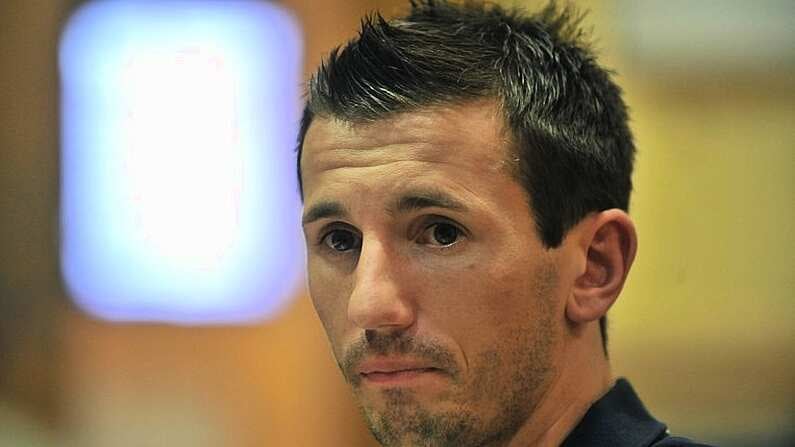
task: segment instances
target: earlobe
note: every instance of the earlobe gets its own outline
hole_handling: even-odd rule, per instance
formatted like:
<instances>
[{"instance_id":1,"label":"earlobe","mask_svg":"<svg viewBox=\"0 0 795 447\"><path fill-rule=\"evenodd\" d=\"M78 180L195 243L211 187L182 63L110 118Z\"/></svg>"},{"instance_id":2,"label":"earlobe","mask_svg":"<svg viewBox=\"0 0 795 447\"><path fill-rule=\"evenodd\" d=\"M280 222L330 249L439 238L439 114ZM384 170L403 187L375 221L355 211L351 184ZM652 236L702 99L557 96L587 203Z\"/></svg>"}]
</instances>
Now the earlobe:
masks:
<instances>
[{"instance_id":1,"label":"earlobe","mask_svg":"<svg viewBox=\"0 0 795 447\"><path fill-rule=\"evenodd\" d=\"M623 210L612 209L598 213L587 221L587 227L581 230L581 245L585 251L584 262L585 264L581 274L575 280L573 292L566 306L566 316L572 323L585 323L597 320L605 315L617 298L622 289L628 273L633 262L637 248L637 238L633 222Z\"/></svg>"}]
</instances>

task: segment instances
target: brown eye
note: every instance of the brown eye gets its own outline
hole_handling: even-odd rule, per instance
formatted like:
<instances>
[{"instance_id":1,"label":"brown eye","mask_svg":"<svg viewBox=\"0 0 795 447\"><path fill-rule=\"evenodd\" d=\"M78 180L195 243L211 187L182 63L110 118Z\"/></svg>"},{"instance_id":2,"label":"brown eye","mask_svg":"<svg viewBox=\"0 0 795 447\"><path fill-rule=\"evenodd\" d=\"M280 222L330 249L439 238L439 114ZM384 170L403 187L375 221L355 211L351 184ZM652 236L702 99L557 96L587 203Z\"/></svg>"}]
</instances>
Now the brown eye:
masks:
<instances>
[{"instance_id":1,"label":"brown eye","mask_svg":"<svg viewBox=\"0 0 795 447\"><path fill-rule=\"evenodd\" d=\"M436 248L445 248L453 246L463 240L466 236L463 230L458 226L452 223L446 222L436 222L426 226L421 235L418 237L417 242L424 245Z\"/></svg>"},{"instance_id":2,"label":"brown eye","mask_svg":"<svg viewBox=\"0 0 795 447\"><path fill-rule=\"evenodd\" d=\"M448 246L457 242L460 236L460 230L456 227L450 224L442 223L433 225L433 240L439 245Z\"/></svg>"},{"instance_id":3,"label":"brown eye","mask_svg":"<svg viewBox=\"0 0 795 447\"><path fill-rule=\"evenodd\" d=\"M358 249L360 245L359 236L350 231L337 229L338 230L333 230L326 234L323 239L323 243L329 248L337 252L346 252L352 250Z\"/></svg>"}]
</instances>

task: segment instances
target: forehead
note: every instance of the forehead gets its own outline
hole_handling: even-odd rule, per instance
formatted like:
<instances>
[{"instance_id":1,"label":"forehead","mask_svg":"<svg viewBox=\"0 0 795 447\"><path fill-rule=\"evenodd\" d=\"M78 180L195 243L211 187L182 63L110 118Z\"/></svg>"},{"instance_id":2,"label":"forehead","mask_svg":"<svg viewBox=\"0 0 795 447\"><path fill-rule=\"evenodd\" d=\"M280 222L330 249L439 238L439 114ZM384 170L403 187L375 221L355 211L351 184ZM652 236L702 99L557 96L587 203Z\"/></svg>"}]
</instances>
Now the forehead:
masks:
<instances>
[{"instance_id":1,"label":"forehead","mask_svg":"<svg viewBox=\"0 0 795 447\"><path fill-rule=\"evenodd\" d=\"M352 123L322 116L316 117L306 133L301 159L302 175L305 191L309 191L318 178L325 174L347 168L364 168L373 166L411 162L436 168L453 167L477 169L483 172L511 170L513 163L508 150L511 146L511 139L506 129L503 116L495 101L480 100L459 104L429 107L414 111L402 113L372 122Z\"/></svg>"}]
</instances>

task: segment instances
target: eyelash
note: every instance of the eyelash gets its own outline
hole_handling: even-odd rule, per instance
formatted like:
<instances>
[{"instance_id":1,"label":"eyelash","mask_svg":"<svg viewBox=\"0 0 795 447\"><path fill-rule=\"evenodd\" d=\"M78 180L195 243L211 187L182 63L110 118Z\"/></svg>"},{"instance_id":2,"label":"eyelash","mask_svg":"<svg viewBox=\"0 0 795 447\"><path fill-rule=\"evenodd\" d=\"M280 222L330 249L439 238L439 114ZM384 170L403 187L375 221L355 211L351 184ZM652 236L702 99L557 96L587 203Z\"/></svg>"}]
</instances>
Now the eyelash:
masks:
<instances>
[{"instance_id":1,"label":"eyelash","mask_svg":"<svg viewBox=\"0 0 795 447\"><path fill-rule=\"evenodd\" d=\"M416 234L411 238L416 241L420 239L428 231L440 225L448 225L456 229L458 233L456 241L450 244L444 245L432 245L434 250L445 251L456 249L461 241L469 238L469 234L462 226L447 218L435 215L430 215L422 222L418 231L411 231L410 234ZM362 242L360 234L350 226L339 222L335 222L327 226L321 231L315 244L324 250L334 255L344 255L352 250L341 251L336 250L329 246L328 239L334 232L341 231L350 233L355 238L359 240L355 247L360 250Z\"/></svg>"},{"instance_id":2,"label":"eyelash","mask_svg":"<svg viewBox=\"0 0 795 447\"><path fill-rule=\"evenodd\" d=\"M468 238L468 234L465 229L456 223L446 218L439 216L430 216L428 221L424 223L418 235L415 240L420 238L427 232L440 225L448 225L456 229L458 233L457 238L453 243L445 245L432 245L435 250L445 251L457 248L461 241Z\"/></svg>"},{"instance_id":3,"label":"eyelash","mask_svg":"<svg viewBox=\"0 0 795 447\"><path fill-rule=\"evenodd\" d=\"M350 233L355 238L359 239L358 245L361 246L361 236L354 229L347 225L338 222L329 225L320 232L316 243L320 248L325 249L335 254L341 254L346 253L335 250L328 246L327 240L334 232L343 231Z\"/></svg>"}]
</instances>

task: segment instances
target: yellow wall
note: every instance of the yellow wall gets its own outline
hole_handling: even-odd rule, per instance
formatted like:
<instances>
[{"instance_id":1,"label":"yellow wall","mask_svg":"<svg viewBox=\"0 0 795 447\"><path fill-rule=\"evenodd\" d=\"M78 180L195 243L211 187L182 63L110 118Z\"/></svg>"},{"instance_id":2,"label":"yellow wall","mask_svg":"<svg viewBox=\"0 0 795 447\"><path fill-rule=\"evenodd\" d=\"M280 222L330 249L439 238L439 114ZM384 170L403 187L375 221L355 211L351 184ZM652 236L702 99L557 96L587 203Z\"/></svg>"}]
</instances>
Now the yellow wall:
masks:
<instances>
[{"instance_id":1,"label":"yellow wall","mask_svg":"<svg viewBox=\"0 0 795 447\"><path fill-rule=\"evenodd\" d=\"M736 70L694 65L691 70L667 71L661 67L637 65L633 59L617 49L627 46L616 31L621 2L590 2L597 41L608 65L615 68L629 104L638 151L631 212L640 236L639 254L624 293L611 313L611 349L615 373L629 376L656 414L677 431L720 441L744 434L791 433L795 403L795 334L793 297L795 193L795 133L792 128L795 111L795 67Z\"/></svg>"},{"instance_id":2,"label":"yellow wall","mask_svg":"<svg viewBox=\"0 0 795 447\"><path fill-rule=\"evenodd\" d=\"M630 373L673 426L693 431L720 432L730 426L739 431L785 430L790 427L795 389L795 368L793 318L793 166L793 86L781 78L661 80L651 76L626 80L628 98L633 107L639 152L633 212L641 238L639 255L628 286L612 315L615 358L618 371Z\"/></svg>"}]
</instances>

